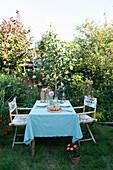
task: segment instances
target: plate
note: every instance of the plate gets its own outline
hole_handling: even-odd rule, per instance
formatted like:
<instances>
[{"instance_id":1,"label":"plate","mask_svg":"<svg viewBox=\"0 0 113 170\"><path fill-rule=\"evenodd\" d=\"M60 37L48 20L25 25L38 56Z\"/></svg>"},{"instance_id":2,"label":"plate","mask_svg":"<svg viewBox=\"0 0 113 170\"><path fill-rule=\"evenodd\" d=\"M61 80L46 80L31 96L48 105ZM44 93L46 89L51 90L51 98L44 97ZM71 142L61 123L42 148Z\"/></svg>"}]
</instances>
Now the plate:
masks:
<instances>
[{"instance_id":1,"label":"plate","mask_svg":"<svg viewBox=\"0 0 113 170\"><path fill-rule=\"evenodd\" d=\"M47 106L47 103L37 103L36 106L43 107Z\"/></svg>"},{"instance_id":2,"label":"plate","mask_svg":"<svg viewBox=\"0 0 113 170\"><path fill-rule=\"evenodd\" d=\"M56 111L51 111L48 106L47 110L50 112L57 113L62 111L62 107L60 110Z\"/></svg>"},{"instance_id":3,"label":"plate","mask_svg":"<svg viewBox=\"0 0 113 170\"><path fill-rule=\"evenodd\" d=\"M59 105L62 107L67 107L71 106L70 103L63 103Z\"/></svg>"}]
</instances>

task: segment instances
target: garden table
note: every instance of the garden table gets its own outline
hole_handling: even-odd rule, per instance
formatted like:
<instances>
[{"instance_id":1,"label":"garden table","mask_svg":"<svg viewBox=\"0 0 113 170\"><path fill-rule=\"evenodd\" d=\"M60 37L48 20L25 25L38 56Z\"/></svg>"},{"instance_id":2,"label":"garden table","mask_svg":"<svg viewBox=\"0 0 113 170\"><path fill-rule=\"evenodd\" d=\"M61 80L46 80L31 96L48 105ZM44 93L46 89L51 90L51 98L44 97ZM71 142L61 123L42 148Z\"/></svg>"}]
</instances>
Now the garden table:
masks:
<instances>
[{"instance_id":1,"label":"garden table","mask_svg":"<svg viewBox=\"0 0 113 170\"><path fill-rule=\"evenodd\" d=\"M24 143L28 145L29 144L31 143L31 156L34 157L35 151L35 137L55 137L68 136L72 136L72 141L73 143L83 137L79 123L78 117L71 104L68 100L66 100L66 103L68 103L71 105L68 107L62 107L62 112L55 113L47 111L47 107L37 107L37 103L41 102L38 99L35 104L29 114L25 131L24 138Z\"/></svg>"}]
</instances>

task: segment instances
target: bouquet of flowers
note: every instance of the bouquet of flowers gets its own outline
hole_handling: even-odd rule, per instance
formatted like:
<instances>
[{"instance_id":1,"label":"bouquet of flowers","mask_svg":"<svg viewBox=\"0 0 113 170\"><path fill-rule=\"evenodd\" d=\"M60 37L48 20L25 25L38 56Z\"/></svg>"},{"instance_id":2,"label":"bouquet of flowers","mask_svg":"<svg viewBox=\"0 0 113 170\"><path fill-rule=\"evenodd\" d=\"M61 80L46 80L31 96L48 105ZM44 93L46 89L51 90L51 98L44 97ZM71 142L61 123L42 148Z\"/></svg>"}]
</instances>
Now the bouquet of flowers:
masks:
<instances>
[{"instance_id":1,"label":"bouquet of flowers","mask_svg":"<svg viewBox=\"0 0 113 170\"><path fill-rule=\"evenodd\" d=\"M49 102L50 105L54 104L53 100L54 92L52 91L50 91L49 94L50 97Z\"/></svg>"}]
</instances>

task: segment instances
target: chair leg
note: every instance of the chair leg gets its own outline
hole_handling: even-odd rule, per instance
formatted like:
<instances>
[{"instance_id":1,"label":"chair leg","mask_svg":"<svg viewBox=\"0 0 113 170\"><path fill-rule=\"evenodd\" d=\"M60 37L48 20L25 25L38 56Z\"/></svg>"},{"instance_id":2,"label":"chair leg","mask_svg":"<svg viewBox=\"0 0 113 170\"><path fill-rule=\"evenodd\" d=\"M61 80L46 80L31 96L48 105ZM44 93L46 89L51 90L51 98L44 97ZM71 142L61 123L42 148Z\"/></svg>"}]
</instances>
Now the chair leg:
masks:
<instances>
[{"instance_id":1,"label":"chair leg","mask_svg":"<svg viewBox=\"0 0 113 170\"><path fill-rule=\"evenodd\" d=\"M17 128L16 126L15 131L14 138L13 139L12 148L13 148L15 143L17 132Z\"/></svg>"},{"instance_id":2,"label":"chair leg","mask_svg":"<svg viewBox=\"0 0 113 170\"><path fill-rule=\"evenodd\" d=\"M12 147L13 148L15 144L24 144L24 140L23 142L16 142L16 137L19 136L24 136L24 134L17 134L17 127L16 125L14 136L13 140Z\"/></svg>"},{"instance_id":3,"label":"chair leg","mask_svg":"<svg viewBox=\"0 0 113 170\"><path fill-rule=\"evenodd\" d=\"M80 140L78 140L78 143L80 147Z\"/></svg>"},{"instance_id":4,"label":"chair leg","mask_svg":"<svg viewBox=\"0 0 113 170\"><path fill-rule=\"evenodd\" d=\"M91 136L93 141L94 141L95 144L96 142L92 133L87 123L86 125Z\"/></svg>"},{"instance_id":5,"label":"chair leg","mask_svg":"<svg viewBox=\"0 0 113 170\"><path fill-rule=\"evenodd\" d=\"M95 139L90 129L90 127L94 124L92 123L89 127L88 124L86 124L87 130L86 132L82 132L86 134L89 133L91 137L92 138L88 138L79 140L78 141L80 147L80 142L85 141L93 140L94 143L96 143Z\"/></svg>"},{"instance_id":6,"label":"chair leg","mask_svg":"<svg viewBox=\"0 0 113 170\"><path fill-rule=\"evenodd\" d=\"M87 127L87 124L86 123L87 131L83 133L87 134L89 131L88 129L90 129L94 123L94 122L91 123L90 126ZM89 127L89 128L88 128Z\"/></svg>"}]
</instances>

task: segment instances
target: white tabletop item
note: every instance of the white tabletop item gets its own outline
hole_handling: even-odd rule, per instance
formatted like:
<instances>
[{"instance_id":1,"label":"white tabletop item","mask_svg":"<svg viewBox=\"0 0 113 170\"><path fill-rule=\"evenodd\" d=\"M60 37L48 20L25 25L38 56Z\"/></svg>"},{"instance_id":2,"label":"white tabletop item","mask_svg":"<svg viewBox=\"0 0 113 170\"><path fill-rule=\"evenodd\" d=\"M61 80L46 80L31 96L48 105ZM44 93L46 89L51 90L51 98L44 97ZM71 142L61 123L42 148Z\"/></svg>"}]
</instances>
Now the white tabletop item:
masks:
<instances>
[{"instance_id":1,"label":"white tabletop item","mask_svg":"<svg viewBox=\"0 0 113 170\"><path fill-rule=\"evenodd\" d=\"M36 103L36 106L43 107L47 106L47 103Z\"/></svg>"},{"instance_id":2,"label":"white tabletop item","mask_svg":"<svg viewBox=\"0 0 113 170\"><path fill-rule=\"evenodd\" d=\"M70 107L71 106L70 103L65 102L61 104L60 102L60 105L62 107Z\"/></svg>"}]
</instances>

